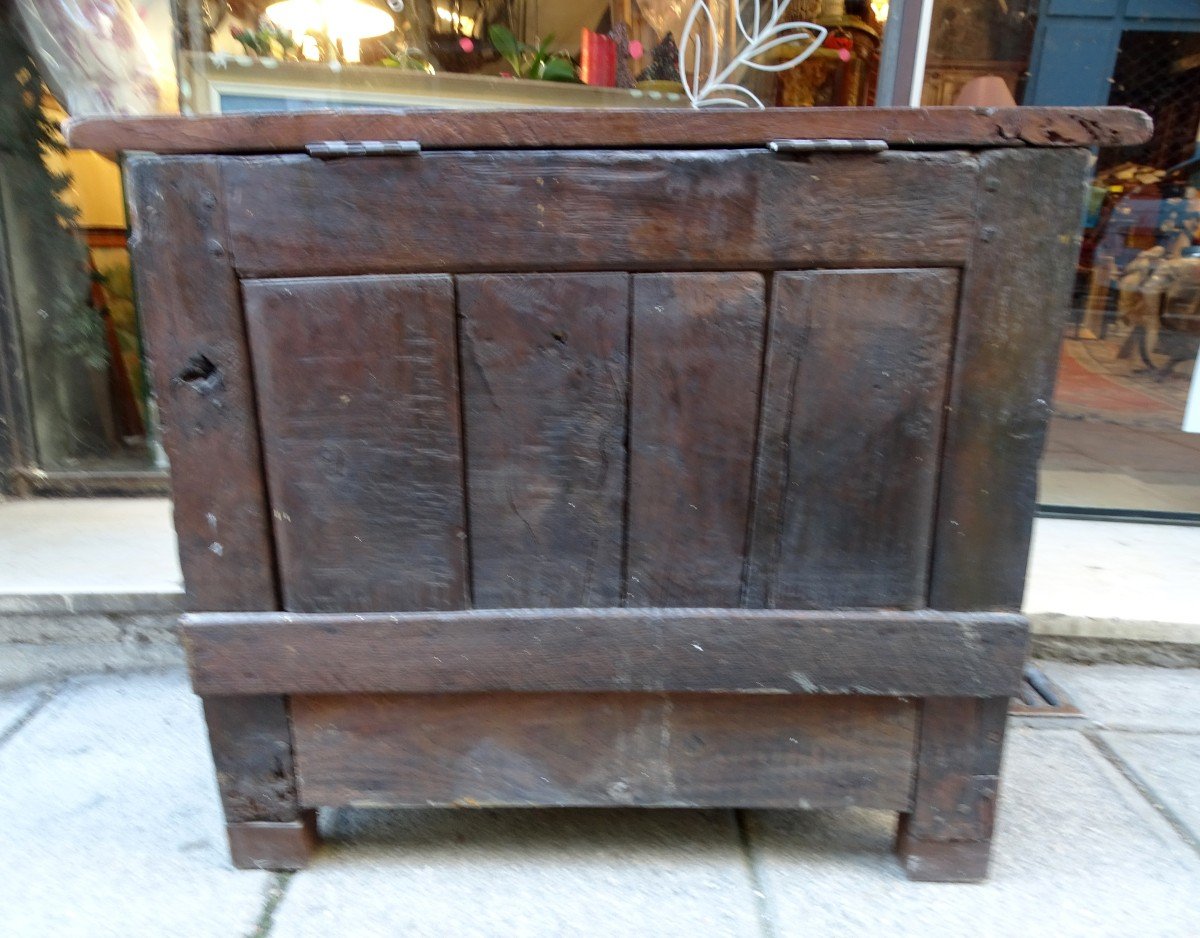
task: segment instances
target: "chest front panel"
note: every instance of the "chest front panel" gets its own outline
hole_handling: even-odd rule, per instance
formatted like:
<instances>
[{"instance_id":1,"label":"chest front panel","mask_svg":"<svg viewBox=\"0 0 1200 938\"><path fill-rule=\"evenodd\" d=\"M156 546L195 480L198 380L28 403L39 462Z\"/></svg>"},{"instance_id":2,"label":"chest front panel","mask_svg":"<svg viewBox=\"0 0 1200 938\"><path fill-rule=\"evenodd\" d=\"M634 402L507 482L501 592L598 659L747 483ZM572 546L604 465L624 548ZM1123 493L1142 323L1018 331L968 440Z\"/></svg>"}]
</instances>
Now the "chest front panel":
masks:
<instances>
[{"instance_id":1,"label":"chest front panel","mask_svg":"<svg viewBox=\"0 0 1200 938\"><path fill-rule=\"evenodd\" d=\"M243 290L284 608L305 612L625 605L810 608L923 606L958 274L940 269L748 272L415 274L246 280Z\"/></svg>"}]
</instances>

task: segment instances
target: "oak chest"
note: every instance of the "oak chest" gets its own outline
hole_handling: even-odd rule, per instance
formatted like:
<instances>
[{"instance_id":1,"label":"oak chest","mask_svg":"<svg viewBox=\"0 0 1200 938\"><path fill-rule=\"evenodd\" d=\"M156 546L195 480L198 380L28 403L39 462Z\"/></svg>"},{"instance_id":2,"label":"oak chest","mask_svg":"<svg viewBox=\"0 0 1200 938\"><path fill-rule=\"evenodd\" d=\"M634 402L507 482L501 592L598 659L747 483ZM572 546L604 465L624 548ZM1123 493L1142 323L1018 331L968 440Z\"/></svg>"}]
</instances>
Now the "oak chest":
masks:
<instances>
[{"instance_id":1,"label":"oak chest","mask_svg":"<svg viewBox=\"0 0 1200 938\"><path fill-rule=\"evenodd\" d=\"M395 112L76 122L72 144L125 152L138 292L173 474L176 524L191 611L182 622L195 689L203 698L235 864L279 869L302 866L314 842L313 808L329 805L875 807L900 814L899 852L913 878L970 881L986 874L1008 697L1018 682L1028 633L1019 611L1039 456L1074 254L1087 147L1145 138L1145 117L1129 110L857 110L752 112Z\"/></svg>"}]
</instances>

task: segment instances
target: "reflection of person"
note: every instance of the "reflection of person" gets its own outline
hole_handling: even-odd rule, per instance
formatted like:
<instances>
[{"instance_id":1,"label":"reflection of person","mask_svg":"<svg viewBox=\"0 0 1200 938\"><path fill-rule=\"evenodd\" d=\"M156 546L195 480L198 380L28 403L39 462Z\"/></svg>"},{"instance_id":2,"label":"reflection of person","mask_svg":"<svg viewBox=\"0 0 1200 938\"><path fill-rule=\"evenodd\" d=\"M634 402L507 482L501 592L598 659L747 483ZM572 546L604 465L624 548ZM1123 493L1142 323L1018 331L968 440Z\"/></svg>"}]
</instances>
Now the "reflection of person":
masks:
<instances>
[{"instance_id":1,"label":"reflection of person","mask_svg":"<svg viewBox=\"0 0 1200 938\"><path fill-rule=\"evenodd\" d=\"M1140 253L1128 264L1124 273L1118 280L1117 312L1121 321L1130 326L1131 330L1117 354L1118 359L1128 358L1135 346L1144 367L1135 372L1152 370L1155 366L1149 355L1149 350L1155 348L1159 332L1159 294L1147 292L1148 283L1163 261L1166 253L1164 246L1156 246Z\"/></svg>"},{"instance_id":2,"label":"reflection of person","mask_svg":"<svg viewBox=\"0 0 1200 938\"><path fill-rule=\"evenodd\" d=\"M1181 257L1162 261L1143 287L1146 299L1158 307L1161 300L1161 326L1157 350L1166 355L1168 360L1156 375L1157 380L1166 380L1180 363L1196 358L1200 343L1200 245L1183 248Z\"/></svg>"}]
</instances>

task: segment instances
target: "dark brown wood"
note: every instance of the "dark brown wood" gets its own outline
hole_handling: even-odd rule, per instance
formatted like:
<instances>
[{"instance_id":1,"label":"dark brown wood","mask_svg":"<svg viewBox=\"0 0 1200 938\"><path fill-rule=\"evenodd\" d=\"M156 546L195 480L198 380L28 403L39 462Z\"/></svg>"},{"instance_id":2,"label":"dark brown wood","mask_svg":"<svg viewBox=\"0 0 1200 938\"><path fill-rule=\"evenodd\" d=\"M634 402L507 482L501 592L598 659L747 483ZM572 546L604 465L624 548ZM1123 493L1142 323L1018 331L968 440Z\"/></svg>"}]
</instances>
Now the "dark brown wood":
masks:
<instances>
[{"instance_id":1,"label":"dark brown wood","mask_svg":"<svg viewBox=\"0 0 1200 938\"><path fill-rule=\"evenodd\" d=\"M463 490L453 284L447 275L248 281L244 285L247 318L255 359L255 379L263 421L263 437L285 609L300 611L352 611L462 608L468 604Z\"/></svg>"},{"instance_id":2,"label":"dark brown wood","mask_svg":"<svg viewBox=\"0 0 1200 938\"><path fill-rule=\"evenodd\" d=\"M474 603L485 608L532 606L614 606L620 602L628 361L629 278L622 274L464 276L458 279L459 311L461 315L464 407Z\"/></svg>"},{"instance_id":3,"label":"dark brown wood","mask_svg":"<svg viewBox=\"0 0 1200 938\"><path fill-rule=\"evenodd\" d=\"M1020 609L1037 486L1036 465L1041 455L1058 359L1058 350L1078 246L1078 180L1083 177L1086 152L1052 154L1022 151L981 154L979 229L962 284L961 310L940 484L929 597L931 606L943 609Z\"/></svg>"},{"instance_id":4,"label":"dark brown wood","mask_svg":"<svg viewBox=\"0 0 1200 938\"><path fill-rule=\"evenodd\" d=\"M204 698L233 852L239 865L298 866L311 847L311 808L321 804L620 804L885 807L905 813L897 845L913 878L971 880L986 873L1007 697L1019 684L1028 631L1019 609L1039 449L1072 257L1085 146L1145 139L1145 116L1129 111L860 110L849 112L277 115L228 121L80 123L75 142L119 133L152 147L164 129L182 135L167 146L244 155L129 159L139 280L168 422L184 567L195 614L183 624L196 687ZM418 138L420 156L323 160L288 152L319 138ZM882 137L903 151L776 155L764 148L770 138Z\"/></svg>"},{"instance_id":5,"label":"dark brown wood","mask_svg":"<svg viewBox=\"0 0 1200 938\"><path fill-rule=\"evenodd\" d=\"M162 423L162 439L172 465L174 517L188 608L212 610L278 609L278 602L257 422L238 284L230 263L219 167L214 160L187 158L165 161L131 157L125 167L131 207L131 248L144 340ZM223 807L228 821L294 823L299 817L286 703L282 696L216 697L204 701L204 710ZM231 827L231 842L236 863L241 855Z\"/></svg>"},{"instance_id":6,"label":"dark brown wood","mask_svg":"<svg viewBox=\"0 0 1200 938\"><path fill-rule=\"evenodd\" d=\"M237 281L231 266L219 166L215 160L184 158L167 161L132 156L126 163L133 233L129 240L147 355L162 422L162 438L175 478L173 509L188 608L213 611L277 608L266 494L262 477L258 427Z\"/></svg>"},{"instance_id":7,"label":"dark brown wood","mask_svg":"<svg viewBox=\"0 0 1200 938\"><path fill-rule=\"evenodd\" d=\"M485 691L712 691L745 693L999 696L1016 692L1028 637L1025 619L1011 614L967 614L685 609L522 609L380 615L215 614L186 616L182 626L196 688L203 693L316 693L390 691L417 693Z\"/></svg>"},{"instance_id":8,"label":"dark brown wood","mask_svg":"<svg viewBox=\"0 0 1200 938\"><path fill-rule=\"evenodd\" d=\"M251 114L217 117L74 118L66 126L70 146L108 152L146 150L161 153L299 152L309 143L330 140L416 140L426 149L585 147L652 147L764 145L775 139L796 138L882 139L895 146L920 147L962 146L969 147L1019 146L1076 147L1131 145L1149 140L1150 120L1141 112L1124 108L883 108L836 107L713 112L681 109L645 110L580 110L558 109L514 111L379 110L315 111L311 113Z\"/></svg>"},{"instance_id":9,"label":"dark brown wood","mask_svg":"<svg viewBox=\"0 0 1200 938\"><path fill-rule=\"evenodd\" d=\"M959 265L965 260L975 228L976 160L954 152L786 155L749 151L610 151L446 152L409 157L321 161L302 156L223 159L236 267L245 276L394 273L434 271L643 271ZM481 203L471 193L487 193Z\"/></svg>"},{"instance_id":10,"label":"dark brown wood","mask_svg":"<svg viewBox=\"0 0 1200 938\"><path fill-rule=\"evenodd\" d=\"M901 817L897 847L910 878L940 881L977 881L985 877L998 795L1000 765L1008 704L1006 697L976 699L935 697L923 701L921 706L916 783L912 810Z\"/></svg>"},{"instance_id":11,"label":"dark brown wood","mask_svg":"<svg viewBox=\"0 0 1200 938\"><path fill-rule=\"evenodd\" d=\"M991 840L944 842L920 841L912 840L902 825L897 837L897 850L909 879L919 882L958 883L977 883L986 880L989 871Z\"/></svg>"},{"instance_id":12,"label":"dark brown wood","mask_svg":"<svg viewBox=\"0 0 1200 938\"><path fill-rule=\"evenodd\" d=\"M698 606L737 607L741 601L766 313L763 275L755 273L713 273L705 274L651 274L634 276L627 575L626 602L636 606Z\"/></svg>"},{"instance_id":13,"label":"dark brown wood","mask_svg":"<svg viewBox=\"0 0 1200 938\"><path fill-rule=\"evenodd\" d=\"M297 820L286 822L244 822L227 824L227 833L233 865L239 869L298 870L307 867L319 841L315 809L301 812Z\"/></svg>"},{"instance_id":14,"label":"dark brown wood","mask_svg":"<svg viewBox=\"0 0 1200 938\"><path fill-rule=\"evenodd\" d=\"M805 808L859 806L905 811L910 806L915 702L873 697L804 697L628 694L487 694L296 697L294 703L301 796L305 804L505 806L623 805L697 807L737 804L749 807Z\"/></svg>"},{"instance_id":15,"label":"dark brown wood","mask_svg":"<svg viewBox=\"0 0 1200 938\"><path fill-rule=\"evenodd\" d=\"M881 606L916 609L925 606L931 531L957 283L954 270L820 271L776 274L774 283L748 595L749 605L779 608L823 608Z\"/></svg>"},{"instance_id":16,"label":"dark brown wood","mask_svg":"<svg viewBox=\"0 0 1200 938\"><path fill-rule=\"evenodd\" d=\"M283 697L265 695L205 697L204 709L222 803L227 821L231 823L256 821L289 822L298 818L287 708Z\"/></svg>"}]
</instances>

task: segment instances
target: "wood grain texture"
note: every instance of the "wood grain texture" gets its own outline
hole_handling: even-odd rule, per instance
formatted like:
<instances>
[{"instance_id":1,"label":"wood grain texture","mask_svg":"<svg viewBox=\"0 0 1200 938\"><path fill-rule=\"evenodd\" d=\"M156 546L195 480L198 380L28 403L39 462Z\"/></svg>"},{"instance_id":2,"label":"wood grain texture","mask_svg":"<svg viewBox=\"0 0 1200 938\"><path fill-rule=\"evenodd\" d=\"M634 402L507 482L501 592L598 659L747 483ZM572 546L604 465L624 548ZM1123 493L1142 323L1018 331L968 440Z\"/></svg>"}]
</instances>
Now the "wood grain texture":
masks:
<instances>
[{"instance_id":1,"label":"wood grain texture","mask_svg":"<svg viewBox=\"0 0 1200 938\"><path fill-rule=\"evenodd\" d=\"M395 273L428 271L699 270L778 269L819 267L960 265L973 232L976 159L960 152L832 154L792 157L757 151L538 151L428 153L417 157L347 159L329 162L298 156L224 159L236 266L243 276Z\"/></svg>"},{"instance_id":2,"label":"wood grain texture","mask_svg":"<svg viewBox=\"0 0 1200 938\"><path fill-rule=\"evenodd\" d=\"M962 282L961 309L935 527L935 541L930 583L930 606L943 609L1020 609L1037 488L1037 463L1041 456L1078 243L1079 189L1087 157L1085 153L995 152L981 155L979 230Z\"/></svg>"},{"instance_id":3,"label":"wood grain texture","mask_svg":"<svg viewBox=\"0 0 1200 938\"><path fill-rule=\"evenodd\" d=\"M264 695L205 697L204 711L222 803L227 821L231 823L255 821L285 822L297 820L298 813L287 707L283 697Z\"/></svg>"},{"instance_id":4,"label":"wood grain texture","mask_svg":"<svg viewBox=\"0 0 1200 938\"><path fill-rule=\"evenodd\" d=\"M997 805L1000 765L1009 700L1003 697L976 699L934 697L921 703L916 785L912 810L901 817L897 848L911 879L939 881L979 881L986 876Z\"/></svg>"},{"instance_id":5,"label":"wood grain texture","mask_svg":"<svg viewBox=\"0 0 1200 938\"><path fill-rule=\"evenodd\" d=\"M278 604L257 421L238 285L230 261L218 162L196 158L165 160L131 156L125 167L131 210L131 252L147 358L162 419L162 439L172 468L174 517L188 608L206 610L274 609Z\"/></svg>"},{"instance_id":6,"label":"wood grain texture","mask_svg":"<svg viewBox=\"0 0 1200 938\"><path fill-rule=\"evenodd\" d=\"M458 279L474 605L485 608L532 606L613 606L620 601L628 361L628 277L622 274L465 276Z\"/></svg>"},{"instance_id":7,"label":"wood grain texture","mask_svg":"<svg viewBox=\"0 0 1200 938\"><path fill-rule=\"evenodd\" d=\"M539 691L696 691L792 694L828 693L897 696L999 696L1016 692L1027 643L1027 621L1016 615L918 612L820 612L725 609L520 609L384 615L217 614L187 616L182 626L195 686L202 694L268 693Z\"/></svg>"},{"instance_id":8,"label":"wood grain texture","mask_svg":"<svg viewBox=\"0 0 1200 938\"><path fill-rule=\"evenodd\" d=\"M297 820L285 822L258 821L227 824L227 833L232 862L236 868L287 871L303 869L308 865L319 841L315 810L303 810Z\"/></svg>"},{"instance_id":9,"label":"wood grain texture","mask_svg":"<svg viewBox=\"0 0 1200 938\"><path fill-rule=\"evenodd\" d=\"M365 611L461 608L468 605L461 439L452 280L447 276L418 276L246 281L244 289L263 427L263 438L285 608L297 611Z\"/></svg>"},{"instance_id":10,"label":"wood grain texture","mask_svg":"<svg viewBox=\"0 0 1200 938\"><path fill-rule=\"evenodd\" d=\"M764 277L756 273L711 273L707 274L650 274L634 276L627 575L626 603L635 606L698 606L735 607L740 605L749 514L766 311Z\"/></svg>"},{"instance_id":11,"label":"wood grain texture","mask_svg":"<svg viewBox=\"0 0 1200 938\"><path fill-rule=\"evenodd\" d=\"M931 531L957 284L954 270L813 271L775 275L748 588L748 605L778 608L919 607L925 606Z\"/></svg>"},{"instance_id":12,"label":"wood grain texture","mask_svg":"<svg viewBox=\"0 0 1200 938\"><path fill-rule=\"evenodd\" d=\"M302 796L306 804L506 806L541 805L816 807L862 806L906 811L910 803L915 703L879 698L804 698L629 694L503 695L298 696L294 701Z\"/></svg>"},{"instance_id":13,"label":"wood grain texture","mask_svg":"<svg viewBox=\"0 0 1200 938\"><path fill-rule=\"evenodd\" d=\"M1131 145L1149 140L1151 125L1145 113L1125 108L873 108L847 107L755 111L619 110L592 111L561 109L514 111L378 110L192 117L74 118L66 124L70 146L109 152L143 150L162 153L261 152L301 152L306 144L326 140L417 140L426 149L611 146L707 146L762 145L779 138L817 138L883 139L895 146L1091 146Z\"/></svg>"}]
</instances>

